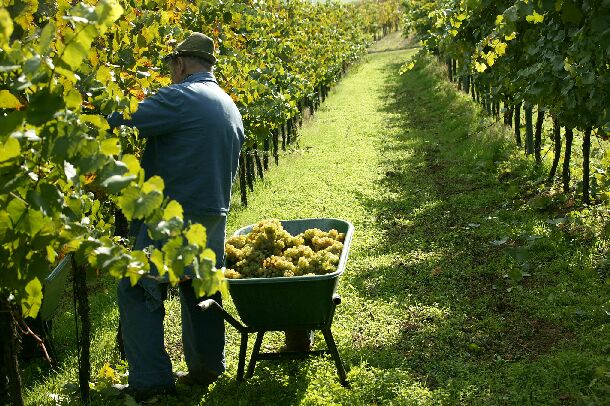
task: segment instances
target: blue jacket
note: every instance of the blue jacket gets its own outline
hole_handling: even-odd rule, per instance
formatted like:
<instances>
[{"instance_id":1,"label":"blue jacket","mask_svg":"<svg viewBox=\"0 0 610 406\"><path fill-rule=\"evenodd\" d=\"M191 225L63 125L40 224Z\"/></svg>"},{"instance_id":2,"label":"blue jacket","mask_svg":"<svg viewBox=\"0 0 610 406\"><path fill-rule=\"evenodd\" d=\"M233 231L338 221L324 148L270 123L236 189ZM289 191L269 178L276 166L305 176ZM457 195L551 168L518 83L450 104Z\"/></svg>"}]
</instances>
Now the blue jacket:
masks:
<instances>
[{"instance_id":1,"label":"blue jacket","mask_svg":"<svg viewBox=\"0 0 610 406\"><path fill-rule=\"evenodd\" d=\"M232 184L237 171L239 155L244 139L244 130L241 116L232 99L219 87L213 73L199 72L189 76L180 83L161 88L157 93L139 103L137 110L128 121L118 112L108 117L109 126L129 125L138 128L140 135L147 139L141 163L147 178L156 175L161 176L165 183L165 194L181 203L186 216L211 215L226 215L229 209Z\"/></svg>"}]
</instances>

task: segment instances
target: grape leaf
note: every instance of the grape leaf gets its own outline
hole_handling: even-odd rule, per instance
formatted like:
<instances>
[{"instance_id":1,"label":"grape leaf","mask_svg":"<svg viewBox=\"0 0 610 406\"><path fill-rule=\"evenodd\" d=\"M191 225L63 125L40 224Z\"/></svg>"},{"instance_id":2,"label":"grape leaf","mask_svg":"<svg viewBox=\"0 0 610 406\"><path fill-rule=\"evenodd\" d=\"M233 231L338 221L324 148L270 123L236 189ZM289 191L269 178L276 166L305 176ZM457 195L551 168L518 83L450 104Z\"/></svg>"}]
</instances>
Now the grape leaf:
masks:
<instances>
[{"instance_id":1,"label":"grape leaf","mask_svg":"<svg viewBox=\"0 0 610 406\"><path fill-rule=\"evenodd\" d=\"M204 226L200 224L193 224L188 227L185 233L185 237L186 237L189 244L196 245L200 247L205 247L207 241L206 230Z\"/></svg>"},{"instance_id":2,"label":"grape leaf","mask_svg":"<svg viewBox=\"0 0 610 406\"><path fill-rule=\"evenodd\" d=\"M0 8L0 48L4 48L8 46L11 35L13 31L13 22L11 17L8 11L4 8Z\"/></svg>"},{"instance_id":3,"label":"grape leaf","mask_svg":"<svg viewBox=\"0 0 610 406\"><path fill-rule=\"evenodd\" d=\"M22 107L22 105L18 98L12 94L9 90L0 90L0 108L5 109L17 109Z\"/></svg>"},{"instance_id":4,"label":"grape leaf","mask_svg":"<svg viewBox=\"0 0 610 406\"><path fill-rule=\"evenodd\" d=\"M20 156L21 148L18 140L11 137L6 140L4 144L0 145L0 164L13 159Z\"/></svg>"},{"instance_id":5,"label":"grape leaf","mask_svg":"<svg viewBox=\"0 0 610 406\"><path fill-rule=\"evenodd\" d=\"M37 277L36 276L25 285L25 290L26 296L23 298L21 303L22 307L22 312L25 317L30 317L35 318L37 315L42 303L43 294L42 289L42 285L40 281Z\"/></svg>"}]
</instances>

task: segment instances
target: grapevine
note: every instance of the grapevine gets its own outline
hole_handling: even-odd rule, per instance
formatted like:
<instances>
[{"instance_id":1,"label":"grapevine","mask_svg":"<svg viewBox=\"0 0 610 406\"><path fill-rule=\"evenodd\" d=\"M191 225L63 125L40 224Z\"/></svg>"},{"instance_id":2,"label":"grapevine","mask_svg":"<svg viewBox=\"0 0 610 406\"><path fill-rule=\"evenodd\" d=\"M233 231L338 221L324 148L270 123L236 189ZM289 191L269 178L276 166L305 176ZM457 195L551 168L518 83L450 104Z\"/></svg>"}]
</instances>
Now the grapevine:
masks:
<instances>
[{"instance_id":1,"label":"grapevine","mask_svg":"<svg viewBox=\"0 0 610 406\"><path fill-rule=\"evenodd\" d=\"M406 0L404 4L408 32L415 34L422 44L422 53L432 53L446 61L450 80L455 81L459 89L472 94L473 99L482 103L485 110L498 118L503 104L505 125L514 125L515 141L521 147L521 110L526 115L525 154L534 154L537 164L541 163L541 135L545 115L551 115L556 126L565 127L566 140L562 175L563 191L570 192L571 137L576 129L583 137L582 195L584 204L590 203L590 179L589 156L591 152L591 134L605 139L610 128L610 2L594 0L589 2L529 0L492 1L428 0ZM604 170L600 170L596 176L598 183L609 185ZM557 153L549 178L552 182L560 158ZM537 108L536 131L534 136L532 112ZM418 58L405 64L405 69L413 68ZM560 141L558 134L555 138L555 150L559 151ZM608 191L600 195L607 200Z\"/></svg>"}]
</instances>

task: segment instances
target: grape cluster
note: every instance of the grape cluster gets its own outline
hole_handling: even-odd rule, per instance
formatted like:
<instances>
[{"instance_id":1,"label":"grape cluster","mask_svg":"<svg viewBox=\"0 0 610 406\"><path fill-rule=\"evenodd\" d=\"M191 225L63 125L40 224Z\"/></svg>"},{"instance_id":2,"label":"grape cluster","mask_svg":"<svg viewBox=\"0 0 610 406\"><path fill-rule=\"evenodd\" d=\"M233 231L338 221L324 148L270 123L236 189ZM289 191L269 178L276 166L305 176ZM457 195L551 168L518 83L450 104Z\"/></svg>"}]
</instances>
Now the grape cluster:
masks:
<instances>
[{"instance_id":1,"label":"grape cluster","mask_svg":"<svg viewBox=\"0 0 610 406\"><path fill-rule=\"evenodd\" d=\"M296 236L290 235L282 226L280 221L276 219L271 219L258 222L247 235L232 236L226 241L225 249L227 268L225 272L225 277L234 279L241 278L319 275L334 272L337 268L342 250L345 234L333 229L327 232L315 228L307 230Z\"/></svg>"}]
</instances>

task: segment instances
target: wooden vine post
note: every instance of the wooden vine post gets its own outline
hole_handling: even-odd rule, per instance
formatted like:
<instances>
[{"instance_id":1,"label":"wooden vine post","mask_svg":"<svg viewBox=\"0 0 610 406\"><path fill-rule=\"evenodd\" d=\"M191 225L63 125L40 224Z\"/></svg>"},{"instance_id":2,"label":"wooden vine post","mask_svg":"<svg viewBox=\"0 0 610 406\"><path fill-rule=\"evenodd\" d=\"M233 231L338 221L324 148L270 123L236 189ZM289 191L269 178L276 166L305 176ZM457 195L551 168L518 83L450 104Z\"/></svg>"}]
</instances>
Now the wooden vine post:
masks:
<instances>
[{"instance_id":1,"label":"wooden vine post","mask_svg":"<svg viewBox=\"0 0 610 406\"><path fill-rule=\"evenodd\" d=\"M563 192L568 194L569 190L571 173L570 172L570 166L571 154L573 138L573 129L566 126L565 135L565 151L564 156L562 176Z\"/></svg>"},{"instance_id":2,"label":"wooden vine post","mask_svg":"<svg viewBox=\"0 0 610 406\"><path fill-rule=\"evenodd\" d=\"M90 354L91 332L90 310L88 296L88 290L86 280L87 267L76 263L75 258L72 259L73 277L73 285L74 299L77 310L76 326L77 326L77 347L79 384L81 399L83 403L88 404L90 397L89 383L91 375ZM78 327L80 323L80 330Z\"/></svg>"},{"instance_id":3,"label":"wooden vine post","mask_svg":"<svg viewBox=\"0 0 610 406\"><path fill-rule=\"evenodd\" d=\"M590 204L590 157L591 139L592 127L585 128L582 147L583 159L583 169L582 188L583 196L582 200L583 204Z\"/></svg>"},{"instance_id":4,"label":"wooden vine post","mask_svg":"<svg viewBox=\"0 0 610 406\"><path fill-rule=\"evenodd\" d=\"M547 179L547 183L551 183L555 176L558 165L560 160L561 154L561 145L562 147L561 138L561 128L557 117L553 114L553 135L554 151L554 155L552 165Z\"/></svg>"},{"instance_id":5,"label":"wooden vine post","mask_svg":"<svg viewBox=\"0 0 610 406\"><path fill-rule=\"evenodd\" d=\"M3 293L0 297L0 330L2 333L2 361L4 369L0 375L0 379L8 378L7 393L11 405L16 406L23 406L24 404L21 389L21 381L18 356L19 352L19 336L17 324L14 317L14 307L7 296ZM3 402L8 399L3 398ZM3 386L6 383L2 382Z\"/></svg>"},{"instance_id":6,"label":"wooden vine post","mask_svg":"<svg viewBox=\"0 0 610 406\"><path fill-rule=\"evenodd\" d=\"M525 149L526 155L530 155L534 153L534 145L533 122L533 109L531 103L526 103L524 107L525 119L526 140L525 144Z\"/></svg>"},{"instance_id":7,"label":"wooden vine post","mask_svg":"<svg viewBox=\"0 0 610 406\"><path fill-rule=\"evenodd\" d=\"M537 166L541 165L542 161L541 153L542 135L543 124L545 115L545 110L539 107L538 109L535 129L534 140L534 149L535 159Z\"/></svg>"}]
</instances>

